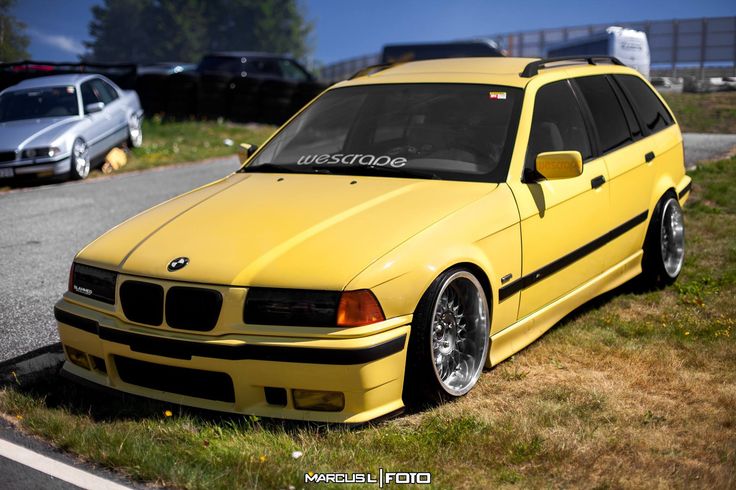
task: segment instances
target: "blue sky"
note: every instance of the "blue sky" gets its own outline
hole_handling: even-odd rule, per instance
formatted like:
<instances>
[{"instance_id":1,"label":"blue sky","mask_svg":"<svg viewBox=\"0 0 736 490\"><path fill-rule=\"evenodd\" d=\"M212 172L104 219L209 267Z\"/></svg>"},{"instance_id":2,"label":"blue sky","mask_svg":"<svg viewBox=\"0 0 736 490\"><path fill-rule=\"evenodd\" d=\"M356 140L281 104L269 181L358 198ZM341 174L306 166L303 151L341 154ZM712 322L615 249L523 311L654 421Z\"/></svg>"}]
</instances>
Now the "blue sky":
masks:
<instances>
[{"instance_id":1,"label":"blue sky","mask_svg":"<svg viewBox=\"0 0 736 490\"><path fill-rule=\"evenodd\" d=\"M505 2L481 0L301 0L308 17L315 25L312 41L314 58L325 63L336 61L349 57L378 52L383 44L393 42L445 40L507 32L593 23L614 23L618 21L627 21L736 15L736 2L732 0L618 0L614 2L603 2L587 0L530 0ZM83 41L88 39L88 24L91 18L90 7L101 2L97 0L18 0L14 14L27 24L32 41L30 51L34 59L52 61L73 61L83 49Z\"/></svg>"}]
</instances>

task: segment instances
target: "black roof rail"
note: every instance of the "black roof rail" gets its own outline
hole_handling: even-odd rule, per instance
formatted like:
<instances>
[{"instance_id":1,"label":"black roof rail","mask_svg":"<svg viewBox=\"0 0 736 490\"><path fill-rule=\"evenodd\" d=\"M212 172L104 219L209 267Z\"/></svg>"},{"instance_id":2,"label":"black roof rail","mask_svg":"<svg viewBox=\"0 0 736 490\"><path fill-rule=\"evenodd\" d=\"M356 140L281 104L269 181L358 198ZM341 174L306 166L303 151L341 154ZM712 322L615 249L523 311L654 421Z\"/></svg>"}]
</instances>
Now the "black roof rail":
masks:
<instances>
[{"instance_id":1,"label":"black roof rail","mask_svg":"<svg viewBox=\"0 0 736 490\"><path fill-rule=\"evenodd\" d=\"M615 65L625 65L620 60L613 56L597 55L592 56L566 56L542 59L530 62L520 74L521 77L528 78L538 74L539 69L544 68L546 64L550 63L567 61L580 62L585 62L591 65L597 65L596 60L609 62Z\"/></svg>"},{"instance_id":2,"label":"black roof rail","mask_svg":"<svg viewBox=\"0 0 736 490\"><path fill-rule=\"evenodd\" d=\"M382 63L368 66L360 69L347 79L350 80L360 77L370 75L389 68L397 65L401 63L395 62L390 62L386 63Z\"/></svg>"}]
</instances>

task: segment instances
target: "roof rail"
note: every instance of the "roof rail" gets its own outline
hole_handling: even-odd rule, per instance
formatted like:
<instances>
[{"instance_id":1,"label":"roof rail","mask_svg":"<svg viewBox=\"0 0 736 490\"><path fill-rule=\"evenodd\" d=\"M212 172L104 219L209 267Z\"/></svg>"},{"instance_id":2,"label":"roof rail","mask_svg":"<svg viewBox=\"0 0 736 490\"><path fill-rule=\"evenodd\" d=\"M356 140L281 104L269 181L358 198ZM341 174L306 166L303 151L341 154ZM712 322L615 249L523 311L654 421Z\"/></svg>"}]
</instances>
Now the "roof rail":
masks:
<instances>
[{"instance_id":1,"label":"roof rail","mask_svg":"<svg viewBox=\"0 0 736 490\"><path fill-rule=\"evenodd\" d=\"M569 61L574 62L585 62L591 65L597 65L596 60L609 62L615 65L625 65L620 60L613 56L597 55L592 56L566 56L542 59L530 62L520 74L521 77L528 78L538 74L539 69L546 68L545 65L549 63Z\"/></svg>"},{"instance_id":2,"label":"roof rail","mask_svg":"<svg viewBox=\"0 0 736 490\"><path fill-rule=\"evenodd\" d=\"M400 64L396 62L390 62L386 63L382 63L368 66L360 69L347 79L350 80L364 76L371 75L378 72Z\"/></svg>"}]
</instances>

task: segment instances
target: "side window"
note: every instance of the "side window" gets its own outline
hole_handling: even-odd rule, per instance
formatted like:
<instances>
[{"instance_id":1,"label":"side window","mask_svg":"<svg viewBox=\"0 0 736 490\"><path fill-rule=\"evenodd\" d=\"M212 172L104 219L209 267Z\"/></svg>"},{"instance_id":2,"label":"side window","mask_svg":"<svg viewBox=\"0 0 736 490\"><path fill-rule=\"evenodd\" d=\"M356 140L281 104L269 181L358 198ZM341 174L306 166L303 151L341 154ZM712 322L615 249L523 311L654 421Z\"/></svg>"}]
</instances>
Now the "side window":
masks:
<instances>
[{"instance_id":1,"label":"side window","mask_svg":"<svg viewBox=\"0 0 736 490\"><path fill-rule=\"evenodd\" d=\"M660 100L642 80L635 76L631 75L615 75L614 77L628 93L634 106L649 134L656 132L669 126L674 122L672 117L669 112Z\"/></svg>"},{"instance_id":2,"label":"side window","mask_svg":"<svg viewBox=\"0 0 736 490\"><path fill-rule=\"evenodd\" d=\"M308 75L298 66L290 60L279 60L279 64L284 78L288 80L299 82L308 81Z\"/></svg>"},{"instance_id":3,"label":"side window","mask_svg":"<svg viewBox=\"0 0 736 490\"><path fill-rule=\"evenodd\" d=\"M104 80L99 80L103 93L106 93L110 101L113 101L119 98L119 95L116 89Z\"/></svg>"},{"instance_id":4,"label":"side window","mask_svg":"<svg viewBox=\"0 0 736 490\"><path fill-rule=\"evenodd\" d=\"M574 79L589 108L598 133L601 153L605 153L620 147L633 140L621 105L612 88L605 76L592 76Z\"/></svg>"},{"instance_id":5,"label":"side window","mask_svg":"<svg viewBox=\"0 0 736 490\"><path fill-rule=\"evenodd\" d=\"M108 87L106 83L100 79L93 79L90 83L94 92L100 100L106 104L108 104L117 98L113 96L111 87Z\"/></svg>"},{"instance_id":6,"label":"side window","mask_svg":"<svg viewBox=\"0 0 736 490\"><path fill-rule=\"evenodd\" d=\"M618 98L622 105L631 134L635 140L640 140L643 136L642 130L634 112L634 110L629 99L624 94L618 83L613 78L608 78L609 84L610 82Z\"/></svg>"},{"instance_id":7,"label":"side window","mask_svg":"<svg viewBox=\"0 0 736 490\"><path fill-rule=\"evenodd\" d=\"M81 92L83 104L84 108L85 107L90 104L96 103L101 101L96 92L92 86L91 81L87 81L89 82L84 82L81 86Z\"/></svg>"},{"instance_id":8,"label":"side window","mask_svg":"<svg viewBox=\"0 0 736 490\"><path fill-rule=\"evenodd\" d=\"M584 161L590 158L592 154L590 143L582 115L575 97L567 81L560 81L546 85L539 90L536 96L531 130L525 165L529 169L533 169L536 158L539 153L551 151L580 151Z\"/></svg>"}]
</instances>

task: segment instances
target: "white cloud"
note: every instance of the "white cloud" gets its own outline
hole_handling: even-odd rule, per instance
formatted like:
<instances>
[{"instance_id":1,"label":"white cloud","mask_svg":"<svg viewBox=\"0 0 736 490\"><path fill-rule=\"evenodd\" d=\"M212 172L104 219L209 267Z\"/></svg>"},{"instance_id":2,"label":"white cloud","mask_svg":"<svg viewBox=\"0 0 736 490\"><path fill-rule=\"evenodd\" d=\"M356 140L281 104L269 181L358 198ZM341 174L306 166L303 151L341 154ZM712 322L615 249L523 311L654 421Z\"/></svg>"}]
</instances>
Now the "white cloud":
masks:
<instances>
[{"instance_id":1,"label":"white cloud","mask_svg":"<svg viewBox=\"0 0 736 490\"><path fill-rule=\"evenodd\" d=\"M76 55L80 55L84 53L85 49L81 42L68 36L55 34L44 33L30 27L27 31L33 39L53 47L69 54Z\"/></svg>"}]
</instances>

